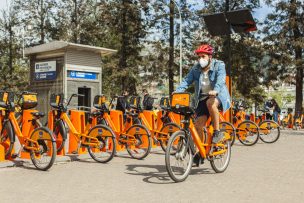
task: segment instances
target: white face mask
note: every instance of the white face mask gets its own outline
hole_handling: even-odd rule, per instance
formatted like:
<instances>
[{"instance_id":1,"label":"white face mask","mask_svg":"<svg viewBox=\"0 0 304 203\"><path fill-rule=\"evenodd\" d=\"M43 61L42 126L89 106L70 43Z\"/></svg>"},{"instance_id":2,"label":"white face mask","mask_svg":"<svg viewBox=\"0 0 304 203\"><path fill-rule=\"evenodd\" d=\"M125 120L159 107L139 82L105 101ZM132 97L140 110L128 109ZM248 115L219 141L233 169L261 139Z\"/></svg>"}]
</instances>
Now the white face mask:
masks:
<instances>
[{"instance_id":1,"label":"white face mask","mask_svg":"<svg viewBox=\"0 0 304 203\"><path fill-rule=\"evenodd\" d=\"M208 60L201 58L200 57L199 62L202 68L206 68L209 64L209 60Z\"/></svg>"}]
</instances>

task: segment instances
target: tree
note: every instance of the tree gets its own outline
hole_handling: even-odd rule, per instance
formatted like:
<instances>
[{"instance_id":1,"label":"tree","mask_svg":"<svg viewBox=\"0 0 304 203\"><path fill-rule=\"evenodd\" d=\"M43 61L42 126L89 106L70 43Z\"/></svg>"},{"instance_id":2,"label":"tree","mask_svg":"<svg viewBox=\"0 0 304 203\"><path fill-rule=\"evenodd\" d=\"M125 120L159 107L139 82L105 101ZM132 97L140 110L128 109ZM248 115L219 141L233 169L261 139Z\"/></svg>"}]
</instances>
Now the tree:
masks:
<instances>
[{"instance_id":1,"label":"tree","mask_svg":"<svg viewBox=\"0 0 304 203\"><path fill-rule=\"evenodd\" d=\"M29 25L33 28L29 31L28 35L32 37L31 42L32 45L38 44L42 44L49 40L49 35L53 25L53 18L55 11L56 0L15 0L15 8L19 13L19 18L23 23L23 27L25 28Z\"/></svg>"},{"instance_id":2,"label":"tree","mask_svg":"<svg viewBox=\"0 0 304 203\"><path fill-rule=\"evenodd\" d=\"M141 53L143 46L142 42L147 34L146 29L146 25L144 19L149 10L148 3L150 1L126 0L106 0L108 1L103 1L98 5L101 13L100 20L102 22L106 22L105 28L113 35L110 39L117 43L112 46L118 49L118 54L112 57L113 60L109 63L104 64L105 70L106 71L113 73L105 79L107 79L106 83L110 85L109 83L114 84L118 87L120 91L127 90L132 94L136 94L136 88L138 81L139 68L142 64L143 59Z\"/></svg>"},{"instance_id":3,"label":"tree","mask_svg":"<svg viewBox=\"0 0 304 203\"><path fill-rule=\"evenodd\" d=\"M0 80L0 89L7 89L14 90L26 88L28 83L27 81L28 77L26 65L21 58L21 44L19 40L17 40L21 37L17 35L17 32L20 28L20 21L18 17L18 12L15 8L15 2L11 2L10 6L9 6L8 10L1 10L0 13L1 14L0 19Z\"/></svg>"},{"instance_id":4,"label":"tree","mask_svg":"<svg viewBox=\"0 0 304 203\"><path fill-rule=\"evenodd\" d=\"M267 48L270 54L271 60L275 66L277 75L284 79L287 78L286 72L292 73L294 77L294 82L296 86L296 94L295 111L297 114L302 112L303 94L303 56L304 44L303 40L304 34L304 2L295 0L283 1L277 1L275 2L267 0L266 3L270 6L275 8L274 12L268 15L265 23L265 27L264 32L266 35L265 40L268 40Z\"/></svg>"}]
</instances>

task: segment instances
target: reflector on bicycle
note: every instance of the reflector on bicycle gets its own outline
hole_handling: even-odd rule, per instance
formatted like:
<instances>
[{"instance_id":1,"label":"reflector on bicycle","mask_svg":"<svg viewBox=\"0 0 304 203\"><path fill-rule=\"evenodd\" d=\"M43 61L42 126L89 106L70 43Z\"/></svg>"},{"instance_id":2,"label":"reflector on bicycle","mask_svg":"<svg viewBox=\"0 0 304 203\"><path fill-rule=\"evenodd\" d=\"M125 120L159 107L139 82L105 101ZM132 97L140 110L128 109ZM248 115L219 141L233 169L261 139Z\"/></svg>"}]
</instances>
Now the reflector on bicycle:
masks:
<instances>
[{"instance_id":1,"label":"reflector on bicycle","mask_svg":"<svg viewBox=\"0 0 304 203\"><path fill-rule=\"evenodd\" d=\"M23 109L31 109L36 107L38 103L37 100L37 94L22 94L21 98L19 102L20 107Z\"/></svg>"},{"instance_id":2,"label":"reflector on bicycle","mask_svg":"<svg viewBox=\"0 0 304 203\"><path fill-rule=\"evenodd\" d=\"M106 101L106 96L102 95L96 95L94 98L93 106L98 109L101 109L105 103Z\"/></svg>"}]
</instances>

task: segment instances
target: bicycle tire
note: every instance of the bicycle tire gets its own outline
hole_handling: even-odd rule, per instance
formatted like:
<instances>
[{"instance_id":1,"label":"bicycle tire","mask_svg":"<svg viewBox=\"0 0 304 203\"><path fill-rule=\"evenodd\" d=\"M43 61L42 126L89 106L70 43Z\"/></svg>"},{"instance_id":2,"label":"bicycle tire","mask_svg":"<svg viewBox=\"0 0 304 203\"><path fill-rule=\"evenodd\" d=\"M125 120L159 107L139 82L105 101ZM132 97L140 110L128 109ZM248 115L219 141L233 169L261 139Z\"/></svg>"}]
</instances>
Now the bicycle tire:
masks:
<instances>
[{"instance_id":1,"label":"bicycle tire","mask_svg":"<svg viewBox=\"0 0 304 203\"><path fill-rule=\"evenodd\" d=\"M110 150L113 149L110 152L108 157L103 156L108 152L102 153L103 158L98 157L95 150L97 148L93 149L91 146L87 146L87 150L88 150L90 156L97 162L102 163L106 163L112 160L114 156L116 153L116 139L114 134L110 128L108 126L99 124L101 125L97 125L90 129L88 135L89 136L97 138L100 143L99 142L99 146L101 146L100 151L101 152L104 150L108 150L103 148L108 146Z\"/></svg>"},{"instance_id":2,"label":"bicycle tire","mask_svg":"<svg viewBox=\"0 0 304 203\"><path fill-rule=\"evenodd\" d=\"M45 171L52 167L56 158L56 151L57 153L55 137L53 139L53 134L48 128L44 127L37 127L31 134L30 138L33 140L38 142L40 149L39 151L30 150L30 157L35 167L40 170ZM37 157L39 157L45 153L49 155L50 159L44 165L40 165L42 161L38 161ZM33 146L32 142L29 146ZM41 146L43 149L43 151L41 151Z\"/></svg>"},{"instance_id":3,"label":"bicycle tire","mask_svg":"<svg viewBox=\"0 0 304 203\"><path fill-rule=\"evenodd\" d=\"M223 121L219 123L220 127L220 129L224 131L229 134L229 136L231 137L230 141L231 141L230 146L231 144L231 148L235 142L236 136L236 130L232 123L225 121ZM223 128L224 126L228 126L230 127L226 129L225 127L225 129Z\"/></svg>"},{"instance_id":4,"label":"bicycle tire","mask_svg":"<svg viewBox=\"0 0 304 203\"><path fill-rule=\"evenodd\" d=\"M180 130L173 133L168 142L167 149L165 155L165 162L167 171L171 179L176 182L181 182L185 180L188 176L191 171L193 162L193 154L191 149L187 143L187 141L186 136L184 131ZM171 158L175 159L182 162L187 155L189 155L189 159L184 171L183 171L179 177L174 171L175 167L177 170L177 167L172 166L171 161ZM177 140L178 144L178 148L173 152L171 152L171 149L173 145ZM180 139L177 138L179 135ZM174 161L172 161L172 163L174 163ZM182 170L178 170L176 171L180 171Z\"/></svg>"},{"instance_id":5,"label":"bicycle tire","mask_svg":"<svg viewBox=\"0 0 304 203\"><path fill-rule=\"evenodd\" d=\"M7 160L10 156L14 146L15 139L14 139L15 137L12 125L10 121L5 121L1 130L0 139L0 144L4 146L5 156L5 157Z\"/></svg>"},{"instance_id":6,"label":"bicycle tire","mask_svg":"<svg viewBox=\"0 0 304 203\"><path fill-rule=\"evenodd\" d=\"M257 124L251 121L247 120L245 120L238 125L237 129L237 133L238 139L243 145L248 146L252 146L256 144L258 142L259 138L259 128ZM243 139L240 135L240 130L243 133L245 131L247 135L248 131L250 134L250 137L253 137L252 134L256 134L256 135L251 142L247 139L249 136L246 136L246 139L243 140ZM255 129L254 131L250 131L247 129L253 129L252 127L253 125ZM242 129L243 128L245 129Z\"/></svg>"},{"instance_id":7,"label":"bicycle tire","mask_svg":"<svg viewBox=\"0 0 304 203\"><path fill-rule=\"evenodd\" d=\"M139 159L144 159L150 152L152 147L152 143L150 134L148 130L145 126L137 124L136 125L132 125L127 131L126 134L130 135L129 133L135 131L135 133L131 135L137 140L135 146L127 143L125 144L127 151L132 158ZM135 155L139 153L138 152L137 150L133 150L133 148L142 149L144 149L139 146L143 144L144 141L147 148L142 155ZM128 139L131 136L127 136L127 141ZM143 135L145 136L143 139Z\"/></svg>"},{"instance_id":8,"label":"bicycle tire","mask_svg":"<svg viewBox=\"0 0 304 203\"><path fill-rule=\"evenodd\" d=\"M166 152L167 144L170 137L173 133L181 129L181 127L175 123L167 123L161 128L160 132L162 132L166 130L166 131L171 131L167 133L170 133L167 135L167 139L165 143L161 138L159 141L161 147L164 152ZM170 128L170 126L174 127L172 128L176 128L178 129L173 132L170 132L173 130L171 129ZM162 136L162 134L159 134L159 136ZM169 128L169 129L167 130L168 126Z\"/></svg>"},{"instance_id":9,"label":"bicycle tire","mask_svg":"<svg viewBox=\"0 0 304 203\"><path fill-rule=\"evenodd\" d=\"M216 162L215 161L219 158L216 158L223 155L221 154L211 158L210 161L211 166L213 170L217 173L221 173L225 171L227 168L229 164L231 156L231 145L230 140L223 139L225 140L221 141L222 143L223 141L225 145L227 150L227 153L224 154L227 154L228 152L228 155L225 161L225 162L221 168L217 166ZM218 147L213 147L217 150Z\"/></svg>"},{"instance_id":10,"label":"bicycle tire","mask_svg":"<svg viewBox=\"0 0 304 203\"><path fill-rule=\"evenodd\" d=\"M280 129L279 124L278 124L275 122L271 120L264 120L266 121L262 121L259 125L260 131L260 138L263 142L268 143L274 143L279 139L280 135ZM266 124L268 125L266 127L269 129L266 130L272 130L270 129L268 128L273 127L270 125L273 124L275 126L277 126L273 128L278 130L277 131L276 135L273 139L269 141L264 138L264 135L267 135L263 133L264 128L263 125ZM271 124L267 124L270 123L271 123Z\"/></svg>"}]
</instances>

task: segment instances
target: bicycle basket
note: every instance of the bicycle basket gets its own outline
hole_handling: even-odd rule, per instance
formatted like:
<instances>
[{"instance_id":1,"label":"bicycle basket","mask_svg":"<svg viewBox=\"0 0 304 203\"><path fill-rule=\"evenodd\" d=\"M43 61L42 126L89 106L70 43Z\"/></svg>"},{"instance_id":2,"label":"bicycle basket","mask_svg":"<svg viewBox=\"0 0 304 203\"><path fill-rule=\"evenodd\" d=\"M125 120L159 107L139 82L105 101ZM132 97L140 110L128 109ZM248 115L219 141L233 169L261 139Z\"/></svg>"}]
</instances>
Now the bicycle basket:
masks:
<instances>
[{"instance_id":1,"label":"bicycle basket","mask_svg":"<svg viewBox=\"0 0 304 203\"><path fill-rule=\"evenodd\" d=\"M19 101L19 105L21 108L22 109L31 109L35 108L38 104L37 98L37 94L36 93L32 93L30 94L22 94L21 99Z\"/></svg>"},{"instance_id":2,"label":"bicycle basket","mask_svg":"<svg viewBox=\"0 0 304 203\"><path fill-rule=\"evenodd\" d=\"M131 97L129 103L130 101L130 107L134 109L138 109L142 106L140 105L141 97L137 96L133 96Z\"/></svg>"},{"instance_id":3,"label":"bicycle basket","mask_svg":"<svg viewBox=\"0 0 304 203\"><path fill-rule=\"evenodd\" d=\"M94 98L93 106L98 109L102 109L102 108L104 105L106 101L106 97L103 95L96 95Z\"/></svg>"},{"instance_id":4,"label":"bicycle basket","mask_svg":"<svg viewBox=\"0 0 304 203\"><path fill-rule=\"evenodd\" d=\"M191 99L190 98L190 94L188 93L173 93L171 101L171 107L179 108L180 107L190 107L190 103Z\"/></svg>"},{"instance_id":5,"label":"bicycle basket","mask_svg":"<svg viewBox=\"0 0 304 203\"><path fill-rule=\"evenodd\" d=\"M60 104L64 103L63 102L64 95L62 94L51 94L50 101L50 105L54 108L58 108Z\"/></svg>"},{"instance_id":6,"label":"bicycle basket","mask_svg":"<svg viewBox=\"0 0 304 203\"><path fill-rule=\"evenodd\" d=\"M166 109L170 108L170 102L168 97L162 97L160 101L160 106L162 109Z\"/></svg>"},{"instance_id":7,"label":"bicycle basket","mask_svg":"<svg viewBox=\"0 0 304 203\"><path fill-rule=\"evenodd\" d=\"M174 93L172 94L171 103L171 107L173 111L173 112L184 115L189 115L193 113L192 108L191 110L190 104L191 98L189 93Z\"/></svg>"}]
</instances>

